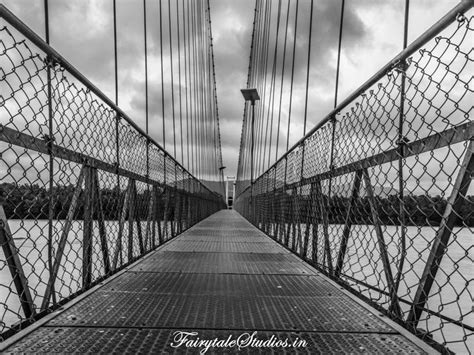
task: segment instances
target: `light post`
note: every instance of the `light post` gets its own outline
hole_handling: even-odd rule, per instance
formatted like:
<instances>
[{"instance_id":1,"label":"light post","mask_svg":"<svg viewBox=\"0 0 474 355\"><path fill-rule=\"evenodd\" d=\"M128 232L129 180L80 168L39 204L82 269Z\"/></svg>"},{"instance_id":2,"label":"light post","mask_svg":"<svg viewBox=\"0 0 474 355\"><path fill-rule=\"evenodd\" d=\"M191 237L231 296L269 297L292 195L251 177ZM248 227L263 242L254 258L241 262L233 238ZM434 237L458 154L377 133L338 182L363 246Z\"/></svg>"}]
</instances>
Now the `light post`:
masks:
<instances>
[{"instance_id":1,"label":"light post","mask_svg":"<svg viewBox=\"0 0 474 355\"><path fill-rule=\"evenodd\" d=\"M258 94L257 89L253 88L246 89L240 89L245 101L251 101L252 110L251 117L251 153L250 151L251 159L250 175L251 191L250 210L251 214L251 218L253 218L253 209L252 211L253 203L253 190L254 168L254 131L255 109L255 101L260 100L260 98Z\"/></svg>"},{"instance_id":2,"label":"light post","mask_svg":"<svg viewBox=\"0 0 474 355\"><path fill-rule=\"evenodd\" d=\"M235 195L235 191L230 191L229 184L230 181L234 186L235 184L235 176L227 176L226 179L226 202L229 209L233 204L234 199ZM230 203L231 197L232 195L232 204Z\"/></svg>"},{"instance_id":3,"label":"light post","mask_svg":"<svg viewBox=\"0 0 474 355\"><path fill-rule=\"evenodd\" d=\"M222 167L219 167L220 178L222 182L222 184L225 184L224 178L224 174L223 172L225 168L226 170L226 167L224 166L220 166ZM225 194L227 192L225 191L221 191ZM225 200L225 204L227 205L227 200ZM225 190L225 186L221 186L224 188Z\"/></svg>"}]
</instances>

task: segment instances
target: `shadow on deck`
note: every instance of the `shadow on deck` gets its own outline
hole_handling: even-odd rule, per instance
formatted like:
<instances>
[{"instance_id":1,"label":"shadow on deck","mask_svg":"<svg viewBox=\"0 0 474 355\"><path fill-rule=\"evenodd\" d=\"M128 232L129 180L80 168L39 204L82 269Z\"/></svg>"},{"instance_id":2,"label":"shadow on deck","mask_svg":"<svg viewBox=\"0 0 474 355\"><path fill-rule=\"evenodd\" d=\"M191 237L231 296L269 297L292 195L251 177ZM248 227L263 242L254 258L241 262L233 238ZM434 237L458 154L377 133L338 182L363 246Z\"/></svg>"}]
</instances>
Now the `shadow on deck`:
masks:
<instances>
[{"instance_id":1,"label":"shadow on deck","mask_svg":"<svg viewBox=\"0 0 474 355\"><path fill-rule=\"evenodd\" d=\"M196 347L196 340L217 340L207 353L238 352L237 344L231 340L242 341L241 353L327 353L434 353L432 349L412 335L379 315L377 311L359 301L251 225L236 212L224 210L217 213L198 224L138 262L82 296L8 341L7 352L100 352L135 353L139 352L162 353L197 353L206 346ZM186 336L190 342L174 348L185 335L176 331L198 333Z\"/></svg>"}]
</instances>

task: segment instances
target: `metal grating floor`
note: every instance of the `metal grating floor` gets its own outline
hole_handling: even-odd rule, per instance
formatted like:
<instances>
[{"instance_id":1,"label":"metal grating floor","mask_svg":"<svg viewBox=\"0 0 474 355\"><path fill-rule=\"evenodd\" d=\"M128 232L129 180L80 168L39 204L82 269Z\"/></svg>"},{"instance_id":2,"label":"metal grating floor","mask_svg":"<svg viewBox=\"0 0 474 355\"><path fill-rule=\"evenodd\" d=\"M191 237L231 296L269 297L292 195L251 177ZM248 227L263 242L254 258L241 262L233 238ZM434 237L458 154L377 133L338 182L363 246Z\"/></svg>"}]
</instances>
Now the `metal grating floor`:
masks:
<instances>
[{"instance_id":1,"label":"metal grating floor","mask_svg":"<svg viewBox=\"0 0 474 355\"><path fill-rule=\"evenodd\" d=\"M245 274L293 274L300 275L317 274L314 269L300 261L295 255L288 253L284 254L272 253L219 253L165 251L158 253L137 265L131 270L145 272L168 272L191 273Z\"/></svg>"},{"instance_id":2,"label":"metal grating floor","mask_svg":"<svg viewBox=\"0 0 474 355\"><path fill-rule=\"evenodd\" d=\"M157 273L129 272L102 287L101 291L108 292L135 292L159 294L192 295L227 295L231 290L234 297L248 295L262 297L339 297L343 296L339 289L327 281L324 277L316 275L312 276L294 275L269 275L263 276L251 274L220 274L210 273L206 274L178 273Z\"/></svg>"},{"instance_id":3,"label":"metal grating floor","mask_svg":"<svg viewBox=\"0 0 474 355\"><path fill-rule=\"evenodd\" d=\"M209 233L201 235L193 235L189 233L188 234L184 234L180 237L180 241L199 241L208 242L231 243L241 243L243 242L252 244L253 243L268 243L267 237L263 236L237 236L229 238L229 236L222 235L221 233L213 235L209 234Z\"/></svg>"},{"instance_id":4,"label":"metal grating floor","mask_svg":"<svg viewBox=\"0 0 474 355\"><path fill-rule=\"evenodd\" d=\"M162 354L197 354L198 350L194 348L175 348L171 346L177 329L106 328L54 327L44 327L35 332L26 339L10 348L8 352L17 353L23 353L27 349L32 352L53 353L106 353L129 354L143 353ZM291 332L257 332L258 339L269 339L273 336L280 340L288 339L292 342L299 339L303 339L307 342L307 346L303 348L291 348L286 351L282 348L244 346L239 351L237 347L229 348L218 348L207 353L231 354L237 352L241 354L292 354L296 353L305 354L340 354L344 353L357 354L413 354L423 351L399 335L344 333L323 333ZM227 339L230 335L235 340L244 332L217 330L196 330L201 339Z\"/></svg>"},{"instance_id":5,"label":"metal grating floor","mask_svg":"<svg viewBox=\"0 0 474 355\"><path fill-rule=\"evenodd\" d=\"M64 312L49 323L56 326L78 325L83 326L140 327L189 328L275 330L295 329L307 331L396 332L391 328L361 306L355 306L349 297L293 297L289 296L273 297L246 296L240 295L235 296L229 292L225 295L193 294L163 294L159 295L143 292L110 292L98 291L73 308Z\"/></svg>"},{"instance_id":6,"label":"metal grating floor","mask_svg":"<svg viewBox=\"0 0 474 355\"><path fill-rule=\"evenodd\" d=\"M185 237L189 237L193 239L197 239L200 237L218 237L218 241L224 241L228 240L233 241L237 241L242 240L251 242L255 240L268 242L267 236L259 230L255 229L242 229L218 228L214 229L210 228L197 228L187 231L182 234L181 241Z\"/></svg>"},{"instance_id":7,"label":"metal grating floor","mask_svg":"<svg viewBox=\"0 0 474 355\"><path fill-rule=\"evenodd\" d=\"M237 252L244 253L290 253L289 251L282 248L278 244L260 243L237 242L229 241L223 242L219 241L185 240L176 240L163 247L163 251L177 251L184 252L188 251L193 252L217 252L226 253L228 252L233 253Z\"/></svg>"},{"instance_id":8,"label":"metal grating floor","mask_svg":"<svg viewBox=\"0 0 474 355\"><path fill-rule=\"evenodd\" d=\"M235 212L226 210L215 214L184 233L149 256L70 307L53 316L44 324L3 349L7 353L41 352L80 353L144 353L195 354L204 348L172 347L177 332L195 332L192 339L234 339L257 332L254 336L260 340L260 347L250 345L242 347L211 347L207 353L279 354L284 353L320 354L361 353L424 353L432 351L419 341L396 330L373 310L358 303L325 277L252 226ZM306 347L292 347L292 343L299 339L306 341ZM277 347L277 341L286 341L291 345L287 348Z\"/></svg>"}]
</instances>

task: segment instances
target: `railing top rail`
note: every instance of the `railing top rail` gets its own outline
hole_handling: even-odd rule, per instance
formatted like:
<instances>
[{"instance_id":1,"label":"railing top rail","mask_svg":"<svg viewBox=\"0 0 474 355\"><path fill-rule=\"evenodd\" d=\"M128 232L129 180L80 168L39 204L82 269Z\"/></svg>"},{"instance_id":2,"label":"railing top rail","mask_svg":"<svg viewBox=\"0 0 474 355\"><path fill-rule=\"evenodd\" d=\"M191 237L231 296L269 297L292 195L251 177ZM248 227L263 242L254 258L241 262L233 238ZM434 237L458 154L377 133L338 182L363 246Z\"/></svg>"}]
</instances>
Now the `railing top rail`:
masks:
<instances>
[{"instance_id":1,"label":"railing top rail","mask_svg":"<svg viewBox=\"0 0 474 355\"><path fill-rule=\"evenodd\" d=\"M454 7L436 23L427 30L391 60L344 100L331 111L317 124L266 170L252 183L255 184L260 178L266 174L285 158L294 150L323 126L327 123L365 91L379 80L389 71L405 60L452 23L459 15L474 7L474 0L461 0L461 2ZM239 196L250 188L252 184L241 191Z\"/></svg>"},{"instance_id":2,"label":"railing top rail","mask_svg":"<svg viewBox=\"0 0 474 355\"><path fill-rule=\"evenodd\" d=\"M135 129L151 143L157 147L178 166L191 177L197 181L208 191L212 194L218 196L218 194L211 190L185 168L157 142L144 131L122 110L108 97L60 54L52 47L48 44L22 21L9 10L4 4L0 4L0 17L4 18L9 23L42 51L51 57L59 64L97 96L106 104L114 110L120 117L124 119Z\"/></svg>"}]
</instances>

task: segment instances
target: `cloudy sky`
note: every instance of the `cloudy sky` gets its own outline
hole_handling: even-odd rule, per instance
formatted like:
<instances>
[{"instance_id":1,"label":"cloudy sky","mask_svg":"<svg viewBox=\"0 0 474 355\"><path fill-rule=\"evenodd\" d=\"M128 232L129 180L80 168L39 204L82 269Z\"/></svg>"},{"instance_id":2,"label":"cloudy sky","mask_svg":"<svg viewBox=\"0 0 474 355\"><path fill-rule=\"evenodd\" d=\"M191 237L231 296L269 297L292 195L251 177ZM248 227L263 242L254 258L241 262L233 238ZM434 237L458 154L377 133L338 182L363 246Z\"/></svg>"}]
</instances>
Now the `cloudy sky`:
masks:
<instances>
[{"instance_id":1,"label":"cloudy sky","mask_svg":"<svg viewBox=\"0 0 474 355\"><path fill-rule=\"evenodd\" d=\"M342 51L338 103L364 82L389 60L402 50L403 34L404 0L386 1L351 0L346 2L342 41ZM321 120L334 106L334 93L340 10L341 1L319 0L314 2L314 7L309 84L309 103L307 121L307 131ZM306 85L306 65L309 36L309 23L310 1L300 1L296 46L295 73L293 102L289 141L291 147L303 134L304 100ZM437 2L433 1L413 1L410 8L409 35L409 42L416 38L447 11L455 5L456 1ZM278 157L285 151L286 126L288 109L288 103L283 100ZM270 163L258 161L262 154L257 142L256 147L257 155L257 176L267 168L274 160L275 147L272 147ZM228 59L235 41L215 45L220 56ZM272 1L272 16L270 41L275 41L273 36L276 31L276 14L278 1ZM224 108L228 113L239 111L234 97L227 96L228 103ZM295 4L294 0L290 5L289 33L291 42ZM284 36L280 34L278 52L279 63L276 67L281 67ZM290 70L287 70L283 92L288 95L288 78ZM251 86L258 86L262 97L261 83L257 82ZM282 0L282 10L286 11L287 2ZM287 57L286 66L291 65L291 60ZM279 87L276 91L277 102L279 95ZM267 70L271 72L271 59ZM257 127L257 136L262 134ZM282 27L285 16L281 17ZM291 46L287 46L287 51L291 51ZM279 81L279 73L277 73L277 84ZM249 28L247 36L251 36ZM234 34L232 28L229 33ZM272 144L276 141L274 136Z\"/></svg>"},{"instance_id":2,"label":"cloudy sky","mask_svg":"<svg viewBox=\"0 0 474 355\"><path fill-rule=\"evenodd\" d=\"M246 85L255 0L210 0L212 23L223 158L227 176L236 174L243 110L243 101L239 90ZM108 96L114 98L114 78L112 0L50 0L51 45L76 67ZM402 41L404 0L347 0L342 50L339 96L339 102L402 49ZM144 86L143 15L142 0L118 0L119 76L119 106L144 129ZM339 2L335 0L315 0L315 13L313 25L313 40L310 83L310 103L308 122L308 129L320 121L332 107L334 98L335 49L339 24ZM152 98L158 96L159 88L158 41L159 26L157 1L148 0L149 79L150 85L150 135L161 143L163 139L158 113L158 104ZM409 42L413 40L456 4L458 0L412 0L410 9ZM3 0L2 3L42 36L44 35L44 21L43 0ZM302 121L296 113L290 131L290 146L303 135ZM302 31L297 51L305 52L307 40ZM296 102L302 98L303 92L296 90ZM302 7L308 8L310 0L301 0ZM300 28L305 29L303 22Z\"/></svg>"}]
</instances>

